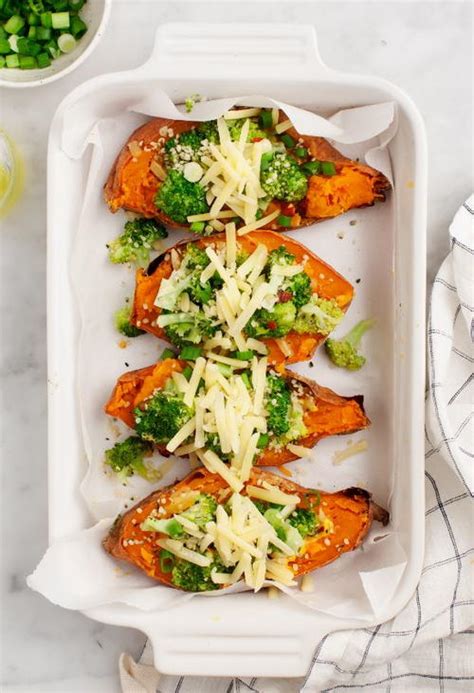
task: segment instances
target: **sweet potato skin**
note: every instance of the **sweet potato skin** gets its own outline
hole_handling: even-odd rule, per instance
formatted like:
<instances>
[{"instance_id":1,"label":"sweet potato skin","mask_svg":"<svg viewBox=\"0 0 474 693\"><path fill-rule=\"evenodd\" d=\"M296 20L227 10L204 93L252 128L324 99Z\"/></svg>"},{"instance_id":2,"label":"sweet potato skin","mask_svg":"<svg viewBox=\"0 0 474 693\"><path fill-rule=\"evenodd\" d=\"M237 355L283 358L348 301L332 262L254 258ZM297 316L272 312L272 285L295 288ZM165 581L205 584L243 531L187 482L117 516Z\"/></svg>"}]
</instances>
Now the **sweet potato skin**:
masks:
<instances>
[{"instance_id":1,"label":"sweet potato skin","mask_svg":"<svg viewBox=\"0 0 474 693\"><path fill-rule=\"evenodd\" d=\"M377 201L384 201L387 193L391 186L385 176L371 167L346 158L323 138L302 135L292 128L286 133L301 141L315 159L335 163L336 175L329 177L317 175L310 176L307 195L296 207L291 227L282 229L287 231L337 216L357 207L371 206ZM121 208L135 212L147 217L155 217L171 227L181 227L156 207L153 201L161 182L149 169L154 159L164 167L163 156L159 148L171 135L163 134L168 127L175 135L193 128L199 123L188 121L183 121L155 118L146 123L132 133L119 154L104 186L104 198L113 213ZM285 203L273 199L266 213L278 209L285 213ZM130 145L138 153L135 143L142 149L138 156L132 156ZM285 114L280 110L279 121L287 120ZM281 229L275 220L270 228Z\"/></svg>"},{"instance_id":2,"label":"sweet potato skin","mask_svg":"<svg viewBox=\"0 0 474 693\"><path fill-rule=\"evenodd\" d=\"M347 311L353 298L354 290L351 284L334 269L297 241L270 230L259 230L242 236L238 241L247 252L252 253L260 243L265 245L269 251L276 249L282 245L295 256L298 263L305 262L305 270L311 279L312 291L327 299L335 298L342 310ZM161 311L154 303L162 280L169 277L173 271L169 249L165 254L151 263L147 270L139 269L136 274L136 285L132 309L131 322L136 326L161 338L166 340L166 332L155 323ZM275 339L262 339L269 349L269 362L273 364L281 363L290 364L310 359L316 349L327 338L319 334L300 334L291 331L284 339L291 351L291 356L285 355ZM213 244L225 244L225 234L215 234L192 242L201 247ZM179 257L185 252L186 246L190 241L181 241L173 247Z\"/></svg>"},{"instance_id":3,"label":"sweet potato skin","mask_svg":"<svg viewBox=\"0 0 474 693\"><path fill-rule=\"evenodd\" d=\"M289 480L262 470L254 469L248 484L255 485L265 480L287 493L300 495L299 507L308 507L319 498L326 516L334 522L334 532L328 537L329 543L317 535L307 540L299 556L289 561L289 565L294 567L295 576L303 575L334 561L341 555L359 547L370 529L373 519L388 524L388 513L373 502L369 493L363 489L351 488L333 493L321 492L305 488ZM166 518L191 506L199 492L213 495L219 503L225 503L232 492L223 479L201 467L193 471L178 483L152 493L118 518L103 541L103 548L114 557L132 564L142 570L150 577L166 585L172 586L171 575L161 570L158 553L151 537L140 529L140 523L156 507L164 508L161 517Z\"/></svg>"},{"instance_id":4,"label":"sweet potato skin","mask_svg":"<svg viewBox=\"0 0 474 693\"><path fill-rule=\"evenodd\" d=\"M310 400L312 410L307 409L304 415L304 421L309 433L297 443L309 448L314 446L318 441L327 436L353 433L368 427L370 422L363 409L363 396L343 397L292 371L287 370L282 373L289 381L291 388L297 392L300 400ZM126 373L120 377L104 409L107 414L121 420L133 429L135 424L133 410L157 389L162 387L173 371L181 372L186 364L180 360L167 359L153 366ZM297 459L296 455L286 448L280 450L265 448L254 463L259 466L278 466ZM158 450L165 456L169 455L165 446L158 446Z\"/></svg>"}]
</instances>

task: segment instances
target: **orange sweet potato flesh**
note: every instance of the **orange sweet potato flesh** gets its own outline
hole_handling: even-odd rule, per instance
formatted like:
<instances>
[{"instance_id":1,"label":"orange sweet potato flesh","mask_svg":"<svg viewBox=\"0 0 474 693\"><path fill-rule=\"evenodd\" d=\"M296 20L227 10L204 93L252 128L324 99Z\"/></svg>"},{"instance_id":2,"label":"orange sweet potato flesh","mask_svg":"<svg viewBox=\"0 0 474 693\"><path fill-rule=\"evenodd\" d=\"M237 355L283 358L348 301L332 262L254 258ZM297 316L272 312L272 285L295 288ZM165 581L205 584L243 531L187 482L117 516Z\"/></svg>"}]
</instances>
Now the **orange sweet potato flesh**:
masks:
<instances>
[{"instance_id":1,"label":"orange sweet potato flesh","mask_svg":"<svg viewBox=\"0 0 474 693\"><path fill-rule=\"evenodd\" d=\"M313 158L334 163L337 173L332 176L314 175L309 178L307 196L294 206L291 228L281 228L276 220L271 224L272 229L290 230L343 214L351 209L372 205L377 201L384 201L391 184L384 175L371 167L348 159L322 138L300 135L293 127L286 132L296 139L300 139ZM104 197L110 209L114 212L121 208L136 212L147 217L154 217L173 227L181 226L155 207L154 198L161 183L150 169L153 159L165 169L162 148L167 139L195 127L198 123L156 118L146 123L131 134L115 161L104 188ZM280 209L283 215L288 215L287 204L273 199L265 213ZM279 121L286 121L286 115L280 110ZM167 128L174 134L167 135Z\"/></svg>"},{"instance_id":2,"label":"orange sweet potato flesh","mask_svg":"<svg viewBox=\"0 0 474 693\"><path fill-rule=\"evenodd\" d=\"M284 245L289 252L295 255L297 264L305 261L305 271L310 276L313 292L326 299L335 299L342 310L346 311L351 303L354 291L352 285L334 269L297 241L270 230L259 230L240 237L239 242L242 248L251 254L259 244L265 245L269 251ZM166 332L155 323L161 311L154 304L162 279L170 276L173 270L169 250L164 256L152 262L147 270L138 269L136 276L136 284L131 319L134 325L161 338L166 340ZM261 339L269 349L269 362L273 364L294 363L310 359L316 349L327 337L320 334L300 334L291 331L284 339L291 352L290 356L285 355L275 339ZM225 244L225 234L216 234L193 241L201 247L211 244ZM173 247L179 256L184 255L187 242L181 242Z\"/></svg>"},{"instance_id":3,"label":"orange sweet potato flesh","mask_svg":"<svg viewBox=\"0 0 474 693\"><path fill-rule=\"evenodd\" d=\"M326 388L287 369L282 375L289 380L290 386L297 394L303 406L304 412L304 423L309 433L296 442L305 447L313 447L318 441L327 436L352 433L367 428L371 423L363 410L363 396L343 397ZM155 391L163 387L173 371L182 371L185 365L183 361L167 359L153 366L126 373L120 377L105 407L105 413L119 419L134 429L134 409ZM265 448L254 463L259 466L278 466L297 459L296 455L286 448L279 449ZM169 454L164 446L158 446L159 451L165 455Z\"/></svg>"},{"instance_id":4,"label":"orange sweet potato flesh","mask_svg":"<svg viewBox=\"0 0 474 693\"><path fill-rule=\"evenodd\" d=\"M262 470L254 469L248 484L255 485L264 480L286 493L297 494L301 498L298 507L308 507L317 503L319 496L323 512L334 524L334 532L328 535L323 533L307 539L299 555L288 562L294 569L295 576L303 575L334 561L342 554L355 549L362 543L374 520L387 524L389 514L372 501L369 493L363 489L351 488L334 493L318 492L313 489L307 489L289 480ZM202 468L193 471L177 484L154 492L117 519L103 542L104 549L114 557L132 564L153 579L173 587L170 573L164 573L160 568L159 549L154 542L156 535L140 530L140 523L155 509L161 507L165 509L160 516L164 518L183 511L192 505L200 492L211 495L221 504L225 503L232 492L221 477ZM241 493L246 494L245 487Z\"/></svg>"}]
</instances>

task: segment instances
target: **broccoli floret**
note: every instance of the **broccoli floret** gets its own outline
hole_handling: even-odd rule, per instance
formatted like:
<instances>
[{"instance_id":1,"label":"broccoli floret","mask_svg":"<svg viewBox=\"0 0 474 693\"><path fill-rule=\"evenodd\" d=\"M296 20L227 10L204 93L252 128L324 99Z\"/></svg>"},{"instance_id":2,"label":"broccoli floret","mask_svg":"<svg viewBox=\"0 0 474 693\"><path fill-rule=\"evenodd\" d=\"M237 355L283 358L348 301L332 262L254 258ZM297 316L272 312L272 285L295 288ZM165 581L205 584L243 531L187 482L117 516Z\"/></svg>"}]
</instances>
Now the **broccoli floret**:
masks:
<instances>
[{"instance_id":1,"label":"broccoli floret","mask_svg":"<svg viewBox=\"0 0 474 693\"><path fill-rule=\"evenodd\" d=\"M282 303L277 303L271 311L264 309L258 309L247 325L245 329L246 334L250 337L256 338L269 337L282 337L287 334L293 327L296 316L296 310L295 305L290 301Z\"/></svg>"},{"instance_id":2,"label":"broccoli floret","mask_svg":"<svg viewBox=\"0 0 474 693\"><path fill-rule=\"evenodd\" d=\"M267 424L268 430L272 432L277 436L283 435L289 431L291 424L290 420L291 402L291 394L290 389L285 379L272 373L267 378L266 408L268 413L267 420Z\"/></svg>"},{"instance_id":3,"label":"broccoli floret","mask_svg":"<svg viewBox=\"0 0 474 693\"><path fill-rule=\"evenodd\" d=\"M232 141L238 141L240 138L241 131L246 119L244 117L239 119L226 121ZM267 137L267 135L264 131L260 129L259 125L254 121L250 119L249 129L247 138L247 142L250 142L255 139L258 138L262 139Z\"/></svg>"},{"instance_id":4,"label":"broccoli floret","mask_svg":"<svg viewBox=\"0 0 474 693\"><path fill-rule=\"evenodd\" d=\"M282 200L295 202L303 199L307 192L308 183L306 177L292 157L282 152L275 152L272 157L267 163L265 168L261 170L260 181L263 189L270 197Z\"/></svg>"},{"instance_id":5,"label":"broccoli floret","mask_svg":"<svg viewBox=\"0 0 474 693\"><path fill-rule=\"evenodd\" d=\"M187 291L192 301L199 305L203 305L208 303L211 299L213 294L213 290L210 282L208 281L203 284L201 283L199 274L196 274L192 279Z\"/></svg>"},{"instance_id":6,"label":"broccoli floret","mask_svg":"<svg viewBox=\"0 0 474 693\"><path fill-rule=\"evenodd\" d=\"M297 396L293 393L291 396L291 406L289 416L289 426L287 431L279 437L279 443L284 446L291 442L299 439L305 436L308 432L308 431L304 423L304 411L301 403Z\"/></svg>"},{"instance_id":7,"label":"broccoli floret","mask_svg":"<svg viewBox=\"0 0 474 693\"><path fill-rule=\"evenodd\" d=\"M136 327L130 322L131 314L131 305L125 305L114 314L114 319L116 330L123 335L130 338L134 338L145 333L144 331Z\"/></svg>"},{"instance_id":8,"label":"broccoli floret","mask_svg":"<svg viewBox=\"0 0 474 693\"><path fill-rule=\"evenodd\" d=\"M193 313L189 315L189 322L178 322L167 325L164 329L167 337L169 341L177 346L184 346L192 344L199 344L204 338L211 337L215 334L217 327L211 321L199 313Z\"/></svg>"},{"instance_id":9,"label":"broccoli floret","mask_svg":"<svg viewBox=\"0 0 474 693\"><path fill-rule=\"evenodd\" d=\"M291 293L291 300L297 309L308 303L312 297L311 281L310 277L305 272L301 272L288 279L285 285L284 291Z\"/></svg>"},{"instance_id":10,"label":"broccoli floret","mask_svg":"<svg viewBox=\"0 0 474 693\"><path fill-rule=\"evenodd\" d=\"M204 530L209 522L213 521L215 517L217 507L217 503L213 496L206 494L200 494L194 504L188 509L180 514L180 515L193 522L201 529Z\"/></svg>"},{"instance_id":11,"label":"broccoli floret","mask_svg":"<svg viewBox=\"0 0 474 693\"><path fill-rule=\"evenodd\" d=\"M169 391L159 391L146 401L143 409L135 408L134 412L135 418L135 429L138 435L142 438L160 444L169 442L173 437L192 416L193 413L191 408L185 405L181 397Z\"/></svg>"},{"instance_id":12,"label":"broccoli floret","mask_svg":"<svg viewBox=\"0 0 474 693\"><path fill-rule=\"evenodd\" d=\"M158 240L168 237L168 234L164 226L152 219L138 218L134 220L126 222L124 228L124 232L118 237L108 244L109 258L112 263L125 263L132 262L142 267L148 264L150 256L150 251L155 247Z\"/></svg>"},{"instance_id":13,"label":"broccoli floret","mask_svg":"<svg viewBox=\"0 0 474 693\"><path fill-rule=\"evenodd\" d=\"M300 334L309 333L318 333L326 336L338 325L344 316L344 313L337 303L336 299L325 299L313 294L309 302L300 308L293 329Z\"/></svg>"},{"instance_id":14,"label":"broccoli floret","mask_svg":"<svg viewBox=\"0 0 474 693\"><path fill-rule=\"evenodd\" d=\"M210 143L219 143L219 137L217 125L217 120L212 120L200 123L197 128L197 131L202 134L202 139L206 140Z\"/></svg>"},{"instance_id":15,"label":"broccoli floret","mask_svg":"<svg viewBox=\"0 0 474 693\"><path fill-rule=\"evenodd\" d=\"M193 243L189 243L186 247L186 253L183 260L188 268L193 269L197 268L204 269L210 263L210 259L204 250L200 248Z\"/></svg>"},{"instance_id":16,"label":"broccoli floret","mask_svg":"<svg viewBox=\"0 0 474 693\"><path fill-rule=\"evenodd\" d=\"M105 462L122 480L136 473L149 481L154 481L160 478L160 472L144 462L144 458L152 455L153 449L153 443L140 439L140 437L132 436L121 442L116 443L112 448L105 451Z\"/></svg>"},{"instance_id":17,"label":"broccoli floret","mask_svg":"<svg viewBox=\"0 0 474 693\"><path fill-rule=\"evenodd\" d=\"M187 223L187 217L191 215L204 213L208 212L208 205L206 201L206 194L204 188L198 183L194 183L187 180L182 173L175 170L170 170L161 186L159 188L154 200L156 206L170 218L178 223L183 224Z\"/></svg>"},{"instance_id":18,"label":"broccoli floret","mask_svg":"<svg viewBox=\"0 0 474 693\"><path fill-rule=\"evenodd\" d=\"M231 453L223 453L221 448L220 441L218 434L214 433L208 433L206 436L206 449L210 450L216 453L221 460L225 461L229 461L231 457Z\"/></svg>"},{"instance_id":19,"label":"broccoli floret","mask_svg":"<svg viewBox=\"0 0 474 693\"><path fill-rule=\"evenodd\" d=\"M350 370L358 370L365 364L366 358L358 352L358 348L363 335L366 331L372 327L375 321L370 319L361 321L353 327L351 331L342 339L338 340L334 339L328 339L325 344L325 347L330 359L336 366Z\"/></svg>"},{"instance_id":20,"label":"broccoli floret","mask_svg":"<svg viewBox=\"0 0 474 693\"><path fill-rule=\"evenodd\" d=\"M295 264L296 260L296 256L288 251L284 245L282 245L277 248L271 251L268 256L266 267L267 270L271 271L271 268L275 265L291 265Z\"/></svg>"},{"instance_id":21,"label":"broccoli floret","mask_svg":"<svg viewBox=\"0 0 474 693\"><path fill-rule=\"evenodd\" d=\"M211 571L216 570L219 572L232 572L232 568L225 568L221 562L217 559L209 567L201 567L182 559L177 559L171 573L171 578L172 582L175 586L187 591L194 592L201 592L219 589L220 585L215 584L211 578Z\"/></svg>"},{"instance_id":22,"label":"broccoli floret","mask_svg":"<svg viewBox=\"0 0 474 693\"><path fill-rule=\"evenodd\" d=\"M318 515L310 509L296 508L287 519L287 522L293 526L304 539L307 536L313 536L317 533L320 523Z\"/></svg>"},{"instance_id":23,"label":"broccoli floret","mask_svg":"<svg viewBox=\"0 0 474 693\"><path fill-rule=\"evenodd\" d=\"M164 147L165 151L164 159L168 169L172 169L181 170L185 163L192 161L199 162L199 151L201 147L202 139L202 135L197 129L191 129L180 134L166 142Z\"/></svg>"}]
</instances>

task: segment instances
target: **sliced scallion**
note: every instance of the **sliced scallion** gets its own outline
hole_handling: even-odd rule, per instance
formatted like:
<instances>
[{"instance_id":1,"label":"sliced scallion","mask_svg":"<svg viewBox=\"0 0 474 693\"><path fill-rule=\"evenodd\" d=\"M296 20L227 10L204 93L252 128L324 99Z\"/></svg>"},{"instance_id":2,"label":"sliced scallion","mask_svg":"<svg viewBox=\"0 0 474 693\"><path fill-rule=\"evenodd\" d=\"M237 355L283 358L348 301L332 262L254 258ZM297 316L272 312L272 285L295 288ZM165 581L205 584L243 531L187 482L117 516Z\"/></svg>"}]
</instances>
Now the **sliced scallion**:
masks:
<instances>
[{"instance_id":1,"label":"sliced scallion","mask_svg":"<svg viewBox=\"0 0 474 693\"><path fill-rule=\"evenodd\" d=\"M281 215L277 217L277 222L279 226L286 227L291 227L292 221L292 217L290 217L285 215Z\"/></svg>"},{"instance_id":2,"label":"sliced scallion","mask_svg":"<svg viewBox=\"0 0 474 693\"><path fill-rule=\"evenodd\" d=\"M336 168L333 162L324 161L326 162L321 162L322 174L327 176L331 176L336 174Z\"/></svg>"},{"instance_id":3,"label":"sliced scallion","mask_svg":"<svg viewBox=\"0 0 474 693\"><path fill-rule=\"evenodd\" d=\"M33 69L37 67L37 63L36 58L30 55L19 55L19 65L20 69Z\"/></svg>"},{"instance_id":4,"label":"sliced scallion","mask_svg":"<svg viewBox=\"0 0 474 693\"><path fill-rule=\"evenodd\" d=\"M295 146L295 142L294 138L290 136L291 135L284 133L280 138L286 148L291 149Z\"/></svg>"},{"instance_id":5,"label":"sliced scallion","mask_svg":"<svg viewBox=\"0 0 474 693\"><path fill-rule=\"evenodd\" d=\"M77 44L76 40L70 33L61 34L58 38L58 46L62 53L68 53L72 52L75 48Z\"/></svg>"},{"instance_id":6,"label":"sliced scallion","mask_svg":"<svg viewBox=\"0 0 474 693\"><path fill-rule=\"evenodd\" d=\"M4 29L7 33L12 34L17 34L22 29L25 24L25 20L21 16L17 15L12 15L4 25Z\"/></svg>"},{"instance_id":7,"label":"sliced scallion","mask_svg":"<svg viewBox=\"0 0 474 693\"><path fill-rule=\"evenodd\" d=\"M183 360L196 360L202 353L202 348L195 346L184 346L179 355L179 358Z\"/></svg>"},{"instance_id":8,"label":"sliced scallion","mask_svg":"<svg viewBox=\"0 0 474 693\"><path fill-rule=\"evenodd\" d=\"M260 114L259 121L260 119L260 125L263 129L267 129L273 126L273 120L271 110L262 110Z\"/></svg>"},{"instance_id":9,"label":"sliced scallion","mask_svg":"<svg viewBox=\"0 0 474 693\"><path fill-rule=\"evenodd\" d=\"M56 12L51 14L51 20L52 28L57 29L64 29L69 28L70 24L70 16L69 12Z\"/></svg>"},{"instance_id":10,"label":"sliced scallion","mask_svg":"<svg viewBox=\"0 0 474 693\"><path fill-rule=\"evenodd\" d=\"M11 54L6 56L6 67L9 68L19 68L19 58L17 54Z\"/></svg>"}]
</instances>

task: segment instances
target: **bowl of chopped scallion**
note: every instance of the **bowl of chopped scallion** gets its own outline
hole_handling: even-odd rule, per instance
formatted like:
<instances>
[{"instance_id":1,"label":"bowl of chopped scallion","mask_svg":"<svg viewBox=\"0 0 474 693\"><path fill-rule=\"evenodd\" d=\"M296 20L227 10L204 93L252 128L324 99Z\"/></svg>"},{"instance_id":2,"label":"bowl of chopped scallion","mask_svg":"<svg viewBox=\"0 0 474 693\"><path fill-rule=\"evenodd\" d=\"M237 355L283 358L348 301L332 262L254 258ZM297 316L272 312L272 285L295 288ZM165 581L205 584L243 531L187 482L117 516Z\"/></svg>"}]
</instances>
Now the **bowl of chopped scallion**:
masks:
<instances>
[{"instance_id":1,"label":"bowl of chopped scallion","mask_svg":"<svg viewBox=\"0 0 474 693\"><path fill-rule=\"evenodd\" d=\"M0 0L0 86L20 88L44 85L69 73L77 67L91 54L103 35L109 15L112 0Z\"/></svg>"}]
</instances>

